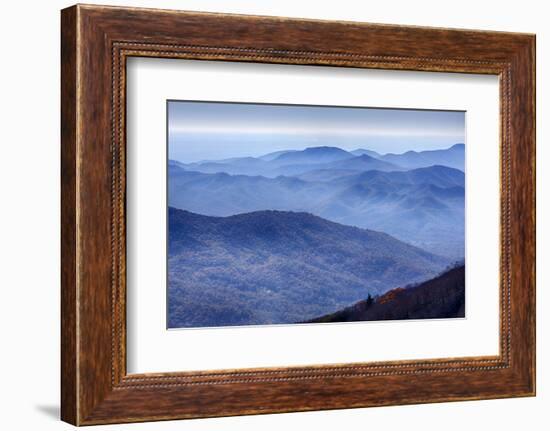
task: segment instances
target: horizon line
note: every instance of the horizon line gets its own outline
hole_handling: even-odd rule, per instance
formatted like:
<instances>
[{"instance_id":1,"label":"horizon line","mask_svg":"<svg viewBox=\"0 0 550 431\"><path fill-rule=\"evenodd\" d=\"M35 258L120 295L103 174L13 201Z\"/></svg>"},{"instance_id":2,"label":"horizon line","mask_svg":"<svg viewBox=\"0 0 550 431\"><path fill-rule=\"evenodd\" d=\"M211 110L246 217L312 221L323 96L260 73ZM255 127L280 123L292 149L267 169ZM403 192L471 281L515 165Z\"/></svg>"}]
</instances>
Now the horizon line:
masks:
<instances>
[{"instance_id":1,"label":"horizon line","mask_svg":"<svg viewBox=\"0 0 550 431\"><path fill-rule=\"evenodd\" d=\"M365 147L359 147L352 150L346 150L337 146L323 145L307 147L302 149L287 149L271 151L255 156L245 156L227 157L219 159L202 159L194 161L185 161L170 157L169 150L167 156L167 160L170 160L185 164L199 163L214 162L218 162L226 160L246 158L260 159L270 154L279 152L283 153L290 152L301 152L309 149L322 148L333 148L341 150L351 154L356 157L360 157L361 155L357 156L352 154L355 151L362 150L371 151L381 156L392 155L403 155L410 152L418 153L448 150L459 145L465 146L465 142L457 142L451 145L443 147L423 150L407 150L399 153L393 152L382 153Z\"/></svg>"}]
</instances>

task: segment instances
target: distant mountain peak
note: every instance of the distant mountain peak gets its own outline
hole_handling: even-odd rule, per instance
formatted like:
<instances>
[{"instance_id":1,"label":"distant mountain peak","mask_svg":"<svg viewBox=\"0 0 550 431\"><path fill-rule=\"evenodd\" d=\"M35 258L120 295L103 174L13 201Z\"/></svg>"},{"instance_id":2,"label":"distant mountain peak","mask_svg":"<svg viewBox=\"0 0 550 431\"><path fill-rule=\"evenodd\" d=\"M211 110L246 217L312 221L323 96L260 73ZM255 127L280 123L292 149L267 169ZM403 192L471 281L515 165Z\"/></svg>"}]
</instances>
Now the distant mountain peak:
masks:
<instances>
[{"instance_id":1,"label":"distant mountain peak","mask_svg":"<svg viewBox=\"0 0 550 431\"><path fill-rule=\"evenodd\" d=\"M354 157L354 155L340 148L331 146L317 146L315 147L309 147L300 151L288 152L280 154L279 156L273 159L273 162L286 164L295 162L300 163L306 162L311 163L318 163L335 161Z\"/></svg>"},{"instance_id":2,"label":"distant mountain peak","mask_svg":"<svg viewBox=\"0 0 550 431\"><path fill-rule=\"evenodd\" d=\"M316 146L314 147L308 147L304 150L302 151L307 152L331 152L346 153L348 152L340 148L331 146Z\"/></svg>"},{"instance_id":3,"label":"distant mountain peak","mask_svg":"<svg viewBox=\"0 0 550 431\"><path fill-rule=\"evenodd\" d=\"M450 167L445 165L437 164L436 164L426 167L422 167L410 170L412 171L410 172L415 172L415 171L419 172L430 171L435 171L460 172L463 176L463 172L455 168Z\"/></svg>"},{"instance_id":4,"label":"distant mountain peak","mask_svg":"<svg viewBox=\"0 0 550 431\"><path fill-rule=\"evenodd\" d=\"M434 165L444 165L459 169L464 171L464 143L458 143L445 149L437 149L421 151L408 151L401 154L388 153L380 157L380 159L396 164L408 169L431 166Z\"/></svg>"},{"instance_id":5,"label":"distant mountain peak","mask_svg":"<svg viewBox=\"0 0 550 431\"><path fill-rule=\"evenodd\" d=\"M368 170L353 177L351 176L347 177L347 181L360 181L379 179L383 178L395 184L406 182L413 184L432 184L441 187L449 187L457 185L464 186L464 173L458 169L442 165L432 165L432 166L413 169L406 171L395 171L391 172L376 170Z\"/></svg>"},{"instance_id":6,"label":"distant mountain peak","mask_svg":"<svg viewBox=\"0 0 550 431\"><path fill-rule=\"evenodd\" d=\"M362 154L364 155L350 157L343 160L339 160L331 163L330 167L332 168L353 169L361 171L365 171L374 169L390 171L395 170L399 170L402 168L400 166L392 163L384 161L366 154Z\"/></svg>"},{"instance_id":7,"label":"distant mountain peak","mask_svg":"<svg viewBox=\"0 0 550 431\"><path fill-rule=\"evenodd\" d=\"M366 154L372 157L377 158L381 157L381 154L375 151L363 148L358 148L358 149L351 151L350 151L352 155L359 156L365 154Z\"/></svg>"},{"instance_id":8,"label":"distant mountain peak","mask_svg":"<svg viewBox=\"0 0 550 431\"><path fill-rule=\"evenodd\" d=\"M361 160L376 160L375 158L367 154L363 154L356 157L358 158L356 159Z\"/></svg>"},{"instance_id":9,"label":"distant mountain peak","mask_svg":"<svg viewBox=\"0 0 550 431\"><path fill-rule=\"evenodd\" d=\"M169 159L168 162L168 166L173 166L177 167L181 169L184 169L184 164L178 161L173 159Z\"/></svg>"},{"instance_id":10,"label":"distant mountain peak","mask_svg":"<svg viewBox=\"0 0 550 431\"><path fill-rule=\"evenodd\" d=\"M278 157L279 156L286 153L292 153L297 151L299 150L281 150L279 151L271 152L258 157L261 160L267 161L271 161Z\"/></svg>"}]
</instances>

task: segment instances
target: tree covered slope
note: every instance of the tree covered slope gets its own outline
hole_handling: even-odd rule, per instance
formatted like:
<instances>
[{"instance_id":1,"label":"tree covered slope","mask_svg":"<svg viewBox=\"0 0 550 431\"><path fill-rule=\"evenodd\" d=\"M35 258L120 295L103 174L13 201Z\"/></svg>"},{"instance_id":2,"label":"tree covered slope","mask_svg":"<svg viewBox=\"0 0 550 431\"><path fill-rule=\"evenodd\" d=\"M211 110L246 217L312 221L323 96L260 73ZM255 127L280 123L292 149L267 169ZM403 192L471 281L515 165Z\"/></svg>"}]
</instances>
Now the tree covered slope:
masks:
<instances>
[{"instance_id":1,"label":"tree covered slope","mask_svg":"<svg viewBox=\"0 0 550 431\"><path fill-rule=\"evenodd\" d=\"M339 311L307 321L313 323L391 320L441 318L456 318L465 316L465 265L459 265L434 278L414 286L393 289L380 296L367 298Z\"/></svg>"},{"instance_id":2,"label":"tree covered slope","mask_svg":"<svg viewBox=\"0 0 550 431\"><path fill-rule=\"evenodd\" d=\"M298 322L331 312L368 296L381 294L395 287L428 279L441 271L449 261L380 232L341 225L307 213L276 211L261 211L225 217L209 217L169 207L169 327L194 327L257 324L274 324Z\"/></svg>"}]
</instances>

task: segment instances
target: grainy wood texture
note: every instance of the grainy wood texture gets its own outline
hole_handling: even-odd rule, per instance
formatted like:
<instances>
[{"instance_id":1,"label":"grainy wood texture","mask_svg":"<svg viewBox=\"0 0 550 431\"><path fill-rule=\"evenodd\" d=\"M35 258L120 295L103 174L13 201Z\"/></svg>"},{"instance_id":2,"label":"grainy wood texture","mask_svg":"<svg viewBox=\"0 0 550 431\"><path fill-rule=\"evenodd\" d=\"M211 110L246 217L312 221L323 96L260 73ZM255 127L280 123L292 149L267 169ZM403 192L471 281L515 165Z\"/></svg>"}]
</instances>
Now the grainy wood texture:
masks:
<instances>
[{"instance_id":1,"label":"grainy wood texture","mask_svg":"<svg viewBox=\"0 0 550 431\"><path fill-rule=\"evenodd\" d=\"M535 39L534 35L244 16L78 5L62 11L62 419L76 425L357 407L535 395L535 151L534 132L535 110ZM431 360L259 369L126 375L125 339L125 95L126 59L130 56L138 56L353 67L494 74L500 76L501 130L501 303L500 354L495 357L444 358Z\"/></svg>"},{"instance_id":2,"label":"grainy wood texture","mask_svg":"<svg viewBox=\"0 0 550 431\"><path fill-rule=\"evenodd\" d=\"M61 343L61 415L66 421L77 423L77 348L77 332L76 311L77 307L76 292L76 215L77 211L76 202L76 126L77 122L76 113L76 63L77 59L76 44L76 8L72 8L65 11L62 15L61 40L61 71L62 75L61 96L61 138L62 142L61 155L61 249L62 258L61 277L62 288L61 293L62 332Z\"/></svg>"}]
</instances>

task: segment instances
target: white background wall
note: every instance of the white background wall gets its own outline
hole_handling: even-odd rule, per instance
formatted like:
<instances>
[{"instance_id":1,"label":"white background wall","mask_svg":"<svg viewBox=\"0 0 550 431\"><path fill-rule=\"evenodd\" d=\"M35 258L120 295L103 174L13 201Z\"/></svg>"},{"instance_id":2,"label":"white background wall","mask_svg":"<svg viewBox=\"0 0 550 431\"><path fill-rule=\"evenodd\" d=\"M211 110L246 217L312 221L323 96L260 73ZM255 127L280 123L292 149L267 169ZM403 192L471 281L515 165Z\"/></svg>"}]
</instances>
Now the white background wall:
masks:
<instances>
[{"instance_id":1,"label":"white background wall","mask_svg":"<svg viewBox=\"0 0 550 431\"><path fill-rule=\"evenodd\" d=\"M0 427L9 430L29 429L46 430L70 429L57 419L59 406L59 136L59 10L71 4L65 0L3 2L0 17L2 60L0 67L0 143L0 288L3 295L0 305L1 334L0 355ZM547 120L550 116L550 30L545 2L539 0L507 1L399 1L369 2L346 0L332 1L266 0L262 1L214 0L149 1L137 0L111 2L104 0L108 4L359 21L527 32L537 33L538 249L538 396L533 398L317 412L100 427L95 429L177 430L251 430L306 429L329 430L341 428L438 431L466 430L486 427L503 431L520 429L547 430L550 423L550 342L549 295L543 291L550 281L550 273L545 264L550 258L550 231L544 221L550 219L550 171L542 168L550 163L550 151L546 145L550 131Z\"/></svg>"}]
</instances>

